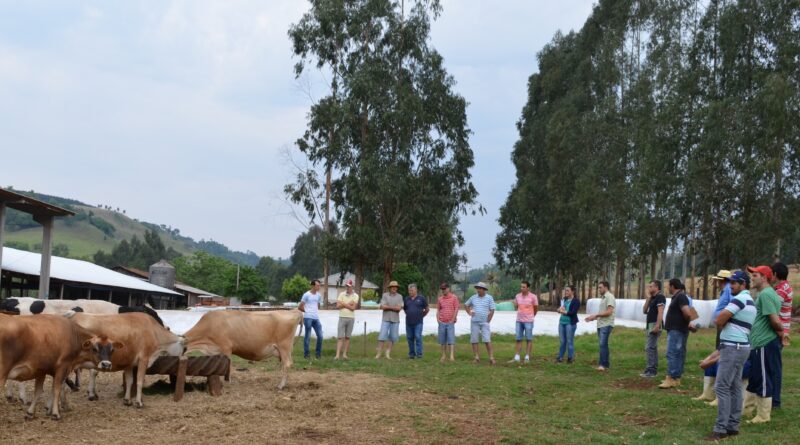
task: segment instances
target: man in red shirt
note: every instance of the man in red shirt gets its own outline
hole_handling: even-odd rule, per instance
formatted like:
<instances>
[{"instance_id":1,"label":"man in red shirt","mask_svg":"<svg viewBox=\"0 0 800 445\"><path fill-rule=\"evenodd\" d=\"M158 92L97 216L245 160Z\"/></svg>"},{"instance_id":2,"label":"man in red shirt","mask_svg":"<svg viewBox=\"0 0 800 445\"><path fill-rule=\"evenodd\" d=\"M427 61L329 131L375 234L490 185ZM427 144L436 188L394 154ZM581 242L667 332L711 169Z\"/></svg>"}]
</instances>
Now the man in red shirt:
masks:
<instances>
[{"instance_id":1,"label":"man in red shirt","mask_svg":"<svg viewBox=\"0 0 800 445\"><path fill-rule=\"evenodd\" d=\"M781 299L781 307L779 315L780 320L783 326L783 333L781 349L789 345L790 339L789 335L792 311L793 289L787 280L788 276L788 267L779 261L771 266L773 273L771 284L775 291ZM773 408L780 408L781 402L782 367L776 373L773 383L773 395L772 404Z\"/></svg>"},{"instance_id":2,"label":"man in red shirt","mask_svg":"<svg viewBox=\"0 0 800 445\"><path fill-rule=\"evenodd\" d=\"M438 341L441 346L441 356L440 361L445 362L448 350L449 348L450 361L454 361L455 337L455 325L460 307L460 304L457 296L450 292L448 283L441 283L440 288L441 294L437 301L437 321L439 322L438 331Z\"/></svg>"}]
</instances>

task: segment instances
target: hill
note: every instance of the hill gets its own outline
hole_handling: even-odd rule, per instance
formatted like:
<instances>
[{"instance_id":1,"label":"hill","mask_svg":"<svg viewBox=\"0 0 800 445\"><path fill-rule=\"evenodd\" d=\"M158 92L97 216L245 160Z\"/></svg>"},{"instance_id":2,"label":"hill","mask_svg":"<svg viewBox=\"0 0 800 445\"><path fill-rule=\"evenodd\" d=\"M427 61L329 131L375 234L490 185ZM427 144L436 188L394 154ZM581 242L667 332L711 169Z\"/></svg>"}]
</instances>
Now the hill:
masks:
<instances>
[{"instance_id":1,"label":"hill","mask_svg":"<svg viewBox=\"0 0 800 445\"><path fill-rule=\"evenodd\" d=\"M154 230L161 236L166 248L170 247L183 254L190 254L196 251L204 251L242 265L255 266L259 260L259 256L251 251L246 252L232 251L227 246L212 240L195 241L193 238L181 235L180 230L172 227L137 220L128 216L124 210L107 206L93 206L77 200L38 193L31 191L20 191L8 186L8 189L76 212L74 217L56 219L53 235L53 245L56 246L57 253L74 258L89 259L99 250L110 253L114 246L124 239L129 239L136 236L142 240L147 229ZM41 227L26 214L9 208L6 220L6 245L27 250L39 250L41 245Z\"/></svg>"}]
</instances>

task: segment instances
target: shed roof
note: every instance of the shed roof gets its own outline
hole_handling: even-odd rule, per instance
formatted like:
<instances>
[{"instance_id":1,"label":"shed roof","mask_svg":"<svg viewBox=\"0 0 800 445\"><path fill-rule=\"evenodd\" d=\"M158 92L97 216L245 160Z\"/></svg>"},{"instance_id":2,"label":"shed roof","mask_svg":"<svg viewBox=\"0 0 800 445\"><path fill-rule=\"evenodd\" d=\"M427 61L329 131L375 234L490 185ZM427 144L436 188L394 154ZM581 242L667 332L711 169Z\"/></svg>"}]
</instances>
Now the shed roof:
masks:
<instances>
[{"instance_id":1,"label":"shed roof","mask_svg":"<svg viewBox=\"0 0 800 445\"><path fill-rule=\"evenodd\" d=\"M53 255L51 265L51 278L74 283L84 283L160 294L175 295L181 295L176 292L124 274L84 261L55 256ZM3 246L2 265L2 270L39 277L41 264L41 254L37 253L24 251Z\"/></svg>"},{"instance_id":2,"label":"shed roof","mask_svg":"<svg viewBox=\"0 0 800 445\"><path fill-rule=\"evenodd\" d=\"M72 216L75 212L20 194L15 192L0 188L0 202L5 203L7 207L27 213L36 216Z\"/></svg>"}]
</instances>

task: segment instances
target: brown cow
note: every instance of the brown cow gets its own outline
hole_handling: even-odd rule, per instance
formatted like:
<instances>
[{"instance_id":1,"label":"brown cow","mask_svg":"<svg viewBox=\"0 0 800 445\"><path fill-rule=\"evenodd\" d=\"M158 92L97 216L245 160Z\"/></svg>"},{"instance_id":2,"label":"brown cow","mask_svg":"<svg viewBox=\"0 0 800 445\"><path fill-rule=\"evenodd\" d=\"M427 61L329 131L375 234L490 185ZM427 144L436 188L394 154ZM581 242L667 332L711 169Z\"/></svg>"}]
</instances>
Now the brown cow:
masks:
<instances>
[{"instance_id":1,"label":"brown cow","mask_svg":"<svg viewBox=\"0 0 800 445\"><path fill-rule=\"evenodd\" d=\"M111 368L110 357L115 349L124 349L122 344L98 337L62 316L44 315L33 317L23 317L0 315L0 387L4 386L7 379L22 381L35 379L35 394L26 413L26 419L33 418L37 402L41 396L46 375L53 376L51 417L56 420L61 419L59 403L62 393L62 385L68 373L77 366L98 365Z\"/></svg>"},{"instance_id":2,"label":"brown cow","mask_svg":"<svg viewBox=\"0 0 800 445\"><path fill-rule=\"evenodd\" d=\"M95 335L107 336L125 344L125 348L114 352L112 359L112 367L100 371L111 372L124 371L125 381L125 395L122 402L126 405L131 405L131 386L133 382L133 368L138 366L136 397L134 403L137 408L142 408L142 390L147 369L158 357L163 355L180 356L183 352L182 338L174 334L159 324L150 315L134 312L125 314L103 315L80 313L70 313L64 314L74 322ZM95 389L97 372L92 369L89 387L89 400L97 400L97 395Z\"/></svg>"},{"instance_id":3,"label":"brown cow","mask_svg":"<svg viewBox=\"0 0 800 445\"><path fill-rule=\"evenodd\" d=\"M233 354L245 359L258 361L276 355L282 363L282 378L277 389L282 389L286 384L289 370L292 364L292 352L296 328L302 321L302 313L296 309L290 311L253 312L237 311L214 311L206 313L193 328L185 334L186 353L197 351L207 355L223 354L229 357Z\"/></svg>"}]
</instances>

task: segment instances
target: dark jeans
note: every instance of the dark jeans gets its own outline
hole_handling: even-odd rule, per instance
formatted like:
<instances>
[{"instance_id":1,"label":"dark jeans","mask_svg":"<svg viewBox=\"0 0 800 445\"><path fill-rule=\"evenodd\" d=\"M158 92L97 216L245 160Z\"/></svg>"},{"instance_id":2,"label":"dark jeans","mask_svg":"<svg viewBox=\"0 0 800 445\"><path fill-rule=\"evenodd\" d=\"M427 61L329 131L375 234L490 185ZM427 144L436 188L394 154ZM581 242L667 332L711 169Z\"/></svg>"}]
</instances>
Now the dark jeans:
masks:
<instances>
[{"instance_id":1,"label":"dark jeans","mask_svg":"<svg viewBox=\"0 0 800 445\"><path fill-rule=\"evenodd\" d=\"M599 365L605 368L610 368L610 359L609 340L611 333L613 329L613 326L605 326L597 329L599 341L599 346L600 350L599 355Z\"/></svg>"},{"instance_id":2,"label":"dark jeans","mask_svg":"<svg viewBox=\"0 0 800 445\"><path fill-rule=\"evenodd\" d=\"M688 332L684 332L676 330L671 330L667 332L667 351L666 355L667 359L667 374L674 379L680 379L683 373L684 369L686 353L686 348L688 337Z\"/></svg>"},{"instance_id":3,"label":"dark jeans","mask_svg":"<svg viewBox=\"0 0 800 445\"><path fill-rule=\"evenodd\" d=\"M775 364L777 368L774 372L773 383L773 394L772 407L781 407L781 396L782 374L782 351L783 347L781 338L781 343L779 349L779 353Z\"/></svg>"},{"instance_id":4,"label":"dark jeans","mask_svg":"<svg viewBox=\"0 0 800 445\"><path fill-rule=\"evenodd\" d=\"M647 332L646 355L646 364L645 373L655 375L657 374L658 362L658 342L662 331L660 330L656 335L649 331Z\"/></svg>"},{"instance_id":5,"label":"dark jeans","mask_svg":"<svg viewBox=\"0 0 800 445\"><path fill-rule=\"evenodd\" d=\"M322 347L322 328L320 320L316 319L304 318L303 320L305 332L303 347L304 345L304 358L308 358L310 354L309 348L310 344L310 332L313 327L316 337L316 347L315 354L318 359L321 355Z\"/></svg>"},{"instance_id":6,"label":"dark jeans","mask_svg":"<svg viewBox=\"0 0 800 445\"><path fill-rule=\"evenodd\" d=\"M416 324L406 324L406 332L410 358L422 358L423 352L422 334L423 328L423 323L418 323Z\"/></svg>"},{"instance_id":7,"label":"dark jeans","mask_svg":"<svg viewBox=\"0 0 800 445\"><path fill-rule=\"evenodd\" d=\"M569 360L574 359L574 337L577 325L571 324L565 324L559 323L559 332L560 344L559 348L558 359L561 360L566 352Z\"/></svg>"}]
</instances>

